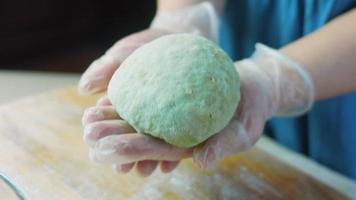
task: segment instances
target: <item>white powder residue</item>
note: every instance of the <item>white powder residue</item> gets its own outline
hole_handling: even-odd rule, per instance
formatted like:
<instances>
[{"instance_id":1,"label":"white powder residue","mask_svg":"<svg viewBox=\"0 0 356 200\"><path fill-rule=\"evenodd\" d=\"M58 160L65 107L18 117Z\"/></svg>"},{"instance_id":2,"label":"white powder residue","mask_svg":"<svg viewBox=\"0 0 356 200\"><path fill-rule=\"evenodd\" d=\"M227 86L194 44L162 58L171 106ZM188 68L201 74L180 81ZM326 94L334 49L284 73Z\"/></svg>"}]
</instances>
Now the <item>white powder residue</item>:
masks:
<instances>
[{"instance_id":1,"label":"white powder residue","mask_svg":"<svg viewBox=\"0 0 356 200\"><path fill-rule=\"evenodd\" d=\"M282 199L282 195L267 182L262 179L260 174L256 175L249 172L247 168L243 167L238 168L233 176L220 172L216 172L210 175L192 170L183 164L180 167L170 174L163 174L159 172L155 172L152 176L148 178L141 193L138 193L131 197L130 200L137 200L146 199L150 200L167 199L167 196L176 199L192 200L201 199L210 199L229 200L242 199L246 200L263 199L265 194L274 199Z\"/></svg>"},{"instance_id":2,"label":"white powder residue","mask_svg":"<svg viewBox=\"0 0 356 200\"><path fill-rule=\"evenodd\" d=\"M265 195L263 194L268 194L274 197L274 199L282 199L282 194L278 192L279 191L265 181L263 179L263 174L260 173L256 175L252 173L249 172L248 168L244 167L240 167L237 171L236 173L236 177L240 182L241 180L241 184L251 189L261 196Z\"/></svg>"}]
</instances>

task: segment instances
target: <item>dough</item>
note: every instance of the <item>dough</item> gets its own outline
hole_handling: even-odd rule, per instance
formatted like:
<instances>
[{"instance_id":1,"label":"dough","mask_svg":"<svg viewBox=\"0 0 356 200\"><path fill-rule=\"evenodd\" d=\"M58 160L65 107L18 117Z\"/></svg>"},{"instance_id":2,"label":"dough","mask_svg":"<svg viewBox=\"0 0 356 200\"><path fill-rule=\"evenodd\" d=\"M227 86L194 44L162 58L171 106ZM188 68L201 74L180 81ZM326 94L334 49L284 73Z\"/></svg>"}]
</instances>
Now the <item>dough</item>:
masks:
<instances>
[{"instance_id":1,"label":"dough","mask_svg":"<svg viewBox=\"0 0 356 200\"><path fill-rule=\"evenodd\" d=\"M168 143L180 147L192 147L202 142L225 127L231 119L237 107L240 98L238 74L231 59L218 47L212 42L202 37L190 34L173 34L161 37L137 49L123 62L110 81L108 89L108 96L119 115L131 125L137 132L147 134L162 139Z\"/></svg>"}]
</instances>

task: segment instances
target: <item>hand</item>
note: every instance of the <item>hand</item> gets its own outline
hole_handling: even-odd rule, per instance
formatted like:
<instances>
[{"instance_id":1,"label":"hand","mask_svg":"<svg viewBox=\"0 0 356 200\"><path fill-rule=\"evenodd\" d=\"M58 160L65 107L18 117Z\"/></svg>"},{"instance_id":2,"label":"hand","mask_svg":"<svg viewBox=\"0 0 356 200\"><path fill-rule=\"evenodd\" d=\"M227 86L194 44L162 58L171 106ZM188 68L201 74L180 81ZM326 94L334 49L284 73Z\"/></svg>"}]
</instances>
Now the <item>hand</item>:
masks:
<instances>
[{"instance_id":1,"label":"hand","mask_svg":"<svg viewBox=\"0 0 356 200\"><path fill-rule=\"evenodd\" d=\"M105 91L110 80L113 74L123 61L135 50L139 47L161 36L169 34L183 32L197 34L201 35L213 40L216 40L217 36L218 17L211 3L206 2L186 7L180 10L174 11L159 11L153 20L150 28L137 33L132 34L120 40L116 43L101 57L92 63L82 76L79 82L78 89L79 93L85 95Z\"/></svg>"},{"instance_id":2,"label":"hand","mask_svg":"<svg viewBox=\"0 0 356 200\"><path fill-rule=\"evenodd\" d=\"M93 62L89 67L84 73L81 78L79 82L78 89L81 94L91 94L105 91L110 80L113 74L124 60L135 50L146 43L151 41L161 36L172 33L168 31L154 28L150 28L139 32L135 33L128 36L122 39L117 42L101 57Z\"/></svg>"},{"instance_id":3,"label":"hand","mask_svg":"<svg viewBox=\"0 0 356 200\"><path fill-rule=\"evenodd\" d=\"M176 167L181 159L192 155L191 149L176 148L160 140L141 134L135 133L135 130L120 117L116 112L107 97L103 97L98 101L96 106L87 109L84 114L82 121L84 128L84 141L90 148L90 156L91 160L103 163L113 164L114 169L120 173L125 173L130 171L135 165L139 173L143 176L147 176L151 174L159 164L162 172L168 173Z\"/></svg>"},{"instance_id":4,"label":"hand","mask_svg":"<svg viewBox=\"0 0 356 200\"><path fill-rule=\"evenodd\" d=\"M92 159L102 163L114 164L116 169L121 172L128 172L133 168L135 163L139 172L144 175L150 175L160 162L162 172L169 172L177 166L180 160L191 156L201 168L210 168L226 156L248 149L258 140L263 130L266 120L273 116L293 116L302 114L311 107L313 100L313 84L309 76L300 66L276 51L262 45L257 45L257 50L251 58L236 62L236 68L240 75L241 89L241 99L234 118L223 130L196 147L187 149L175 147L155 138L137 133L117 115L107 98L100 100L96 106L87 110L83 118L83 123L85 127L84 139L88 145L92 147Z\"/></svg>"}]
</instances>

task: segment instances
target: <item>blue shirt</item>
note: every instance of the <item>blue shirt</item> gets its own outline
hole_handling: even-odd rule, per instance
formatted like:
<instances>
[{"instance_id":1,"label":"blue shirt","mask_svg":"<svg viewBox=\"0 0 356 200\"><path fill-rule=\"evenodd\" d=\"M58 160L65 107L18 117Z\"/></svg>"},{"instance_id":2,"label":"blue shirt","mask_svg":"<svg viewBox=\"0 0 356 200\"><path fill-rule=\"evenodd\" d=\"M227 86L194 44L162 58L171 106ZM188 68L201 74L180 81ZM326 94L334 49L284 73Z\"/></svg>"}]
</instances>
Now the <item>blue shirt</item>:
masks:
<instances>
[{"instance_id":1,"label":"blue shirt","mask_svg":"<svg viewBox=\"0 0 356 200\"><path fill-rule=\"evenodd\" d=\"M235 61L250 56L254 50L255 43L259 42L274 48L279 48L320 28L329 21L355 7L356 5L356 0L228 0L225 9L221 18L220 35L220 43L222 47ZM280 143L292 149L307 155L319 162L356 180L356 93L351 93L334 98L316 102L311 110L306 114L297 118L275 118L270 120L267 125L265 132Z\"/></svg>"}]
</instances>

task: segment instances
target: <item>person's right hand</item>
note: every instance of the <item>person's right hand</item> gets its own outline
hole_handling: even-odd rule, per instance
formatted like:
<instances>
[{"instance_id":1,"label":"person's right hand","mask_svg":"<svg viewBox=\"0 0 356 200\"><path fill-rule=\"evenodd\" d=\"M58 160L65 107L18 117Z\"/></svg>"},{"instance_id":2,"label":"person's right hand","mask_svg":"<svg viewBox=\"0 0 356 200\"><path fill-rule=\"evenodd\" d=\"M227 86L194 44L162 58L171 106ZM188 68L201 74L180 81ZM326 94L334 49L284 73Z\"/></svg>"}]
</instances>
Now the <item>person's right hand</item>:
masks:
<instances>
[{"instance_id":1,"label":"person's right hand","mask_svg":"<svg viewBox=\"0 0 356 200\"><path fill-rule=\"evenodd\" d=\"M216 40L217 24L217 15L211 3L207 2L202 3L186 7L180 10L174 11L158 11L158 12L152 22L150 28L130 35L118 41L101 57L93 62L83 74L79 82L78 89L79 93L84 95L88 94L92 94L105 91L110 80L113 74L123 61L135 50L139 47L161 36L174 33L183 33L181 32L198 34L212 40Z\"/></svg>"},{"instance_id":2,"label":"person's right hand","mask_svg":"<svg viewBox=\"0 0 356 200\"><path fill-rule=\"evenodd\" d=\"M84 73L81 78L78 87L79 92L82 94L91 94L99 92L105 91L110 80L113 74L123 61L135 50L139 47L161 36L172 33L166 30L158 29L154 28L150 28L136 33L134 33L116 42L103 56L93 62Z\"/></svg>"}]
</instances>

